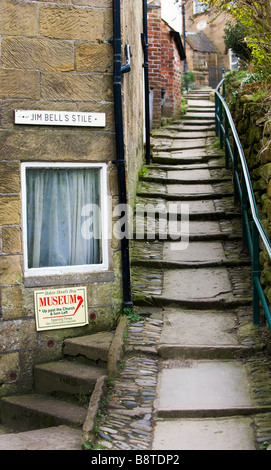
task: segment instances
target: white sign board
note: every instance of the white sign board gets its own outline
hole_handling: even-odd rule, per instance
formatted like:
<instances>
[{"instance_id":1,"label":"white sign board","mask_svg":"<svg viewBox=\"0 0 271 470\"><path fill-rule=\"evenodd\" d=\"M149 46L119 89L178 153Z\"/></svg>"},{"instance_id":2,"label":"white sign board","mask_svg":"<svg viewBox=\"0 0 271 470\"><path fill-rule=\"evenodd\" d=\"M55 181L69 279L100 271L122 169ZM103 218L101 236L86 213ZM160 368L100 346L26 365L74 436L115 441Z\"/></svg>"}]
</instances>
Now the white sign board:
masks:
<instances>
[{"instance_id":1,"label":"white sign board","mask_svg":"<svg viewBox=\"0 0 271 470\"><path fill-rule=\"evenodd\" d=\"M36 327L37 331L67 328L82 326L88 324L88 319L87 298L86 287L77 287L74 288L48 289L34 292Z\"/></svg>"},{"instance_id":2,"label":"white sign board","mask_svg":"<svg viewBox=\"0 0 271 470\"><path fill-rule=\"evenodd\" d=\"M72 112L60 111L31 110L30 110L15 110L15 124L40 125L64 126L99 127L105 127L106 124L105 113Z\"/></svg>"}]
</instances>

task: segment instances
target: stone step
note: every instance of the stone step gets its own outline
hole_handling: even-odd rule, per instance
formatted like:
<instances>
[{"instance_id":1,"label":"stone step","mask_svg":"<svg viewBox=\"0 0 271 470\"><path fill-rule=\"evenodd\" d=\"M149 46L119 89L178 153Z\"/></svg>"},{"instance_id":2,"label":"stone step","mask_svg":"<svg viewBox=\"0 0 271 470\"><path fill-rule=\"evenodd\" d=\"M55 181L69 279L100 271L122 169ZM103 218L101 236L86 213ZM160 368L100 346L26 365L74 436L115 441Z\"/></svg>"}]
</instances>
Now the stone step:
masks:
<instances>
[{"instance_id":1,"label":"stone step","mask_svg":"<svg viewBox=\"0 0 271 470\"><path fill-rule=\"evenodd\" d=\"M206 139L188 139L188 140L165 138L167 137L159 139L153 139L153 151L156 152L166 151L167 152L172 152L190 150L198 150L205 149L206 145Z\"/></svg>"},{"instance_id":2,"label":"stone step","mask_svg":"<svg viewBox=\"0 0 271 470\"><path fill-rule=\"evenodd\" d=\"M60 392L77 396L84 395L89 396L92 392L99 377L107 374L106 368L98 367L72 362L73 361L61 360L63 361L52 362L45 364L38 365L34 367L34 377L35 389L37 393L50 394L53 392Z\"/></svg>"},{"instance_id":3,"label":"stone step","mask_svg":"<svg viewBox=\"0 0 271 470\"><path fill-rule=\"evenodd\" d=\"M86 336L79 337L66 339L64 343L64 355L72 357L83 357L92 362L98 365L106 366L108 359L108 355L111 344L113 339L114 333L111 331L107 332L102 332Z\"/></svg>"},{"instance_id":4,"label":"stone step","mask_svg":"<svg viewBox=\"0 0 271 470\"><path fill-rule=\"evenodd\" d=\"M176 268L182 269L192 267L209 267L232 266L250 266L251 262L248 254L241 255L241 244L236 242L208 241L190 241L187 244L178 242L166 241L143 243L139 241L134 241L131 247L132 256L131 257L132 266L146 266L163 269Z\"/></svg>"},{"instance_id":5,"label":"stone step","mask_svg":"<svg viewBox=\"0 0 271 470\"><path fill-rule=\"evenodd\" d=\"M222 155L220 151L209 150L203 149L197 149L196 151L192 149L188 150L170 151L166 151L166 149L160 150L156 149L151 160L155 163L160 164L180 165L187 164L197 164L204 163L217 158L221 157Z\"/></svg>"},{"instance_id":6,"label":"stone step","mask_svg":"<svg viewBox=\"0 0 271 470\"><path fill-rule=\"evenodd\" d=\"M196 130L192 132L188 130L167 130L169 129L160 131L154 132L152 138L155 139L163 138L174 139L181 139L185 140L190 139L194 139L192 140L199 139L213 137L215 136L215 132L216 131L207 129L208 130Z\"/></svg>"},{"instance_id":7,"label":"stone step","mask_svg":"<svg viewBox=\"0 0 271 470\"><path fill-rule=\"evenodd\" d=\"M254 331L250 334L253 340L249 341L247 336L249 329L247 325L246 329L246 335L242 334L242 326L237 319L239 314L235 311L224 312L220 310L211 310L203 311L195 309L190 310L180 309L166 308L163 315L164 325L160 339L158 350L159 355L165 360L200 359L234 359L238 356L239 358L254 354L264 349L264 345Z\"/></svg>"},{"instance_id":8,"label":"stone step","mask_svg":"<svg viewBox=\"0 0 271 470\"><path fill-rule=\"evenodd\" d=\"M175 418L165 420L161 419L157 419L152 448L155 451L165 451L169 449L173 451L183 451L187 450L200 451L228 450L232 451L249 450L258 450L255 441L254 430L254 420L250 417L239 416L237 417L229 417L214 419L216 418L182 419Z\"/></svg>"},{"instance_id":9,"label":"stone step","mask_svg":"<svg viewBox=\"0 0 271 470\"><path fill-rule=\"evenodd\" d=\"M147 221L143 221L142 218L153 218L161 220L181 220L184 213L187 213L187 209L188 207L189 221L201 220L205 221L238 218L240 218L240 213L239 206L234 205L233 201L229 197L215 199L197 200L169 201L162 199L138 197L135 210L135 226L138 221L136 217L141 217L141 223L147 223Z\"/></svg>"},{"instance_id":10,"label":"stone step","mask_svg":"<svg viewBox=\"0 0 271 470\"><path fill-rule=\"evenodd\" d=\"M215 117L213 112L204 112L200 113L198 112L188 111L183 117L183 121L185 122L188 120L195 120L200 121L202 120L215 122Z\"/></svg>"},{"instance_id":11,"label":"stone step","mask_svg":"<svg viewBox=\"0 0 271 470\"><path fill-rule=\"evenodd\" d=\"M190 122L192 123L186 122L180 122L182 123L177 122L167 126L167 128L162 130L164 131L169 130L167 131L184 132L189 132L191 136L192 138L194 134L194 133L201 132L207 132L215 130L215 124L213 123L208 122L206 123L198 122L197 126L196 126L194 121Z\"/></svg>"},{"instance_id":12,"label":"stone step","mask_svg":"<svg viewBox=\"0 0 271 470\"><path fill-rule=\"evenodd\" d=\"M223 309L227 310L243 306L251 305L252 298L251 279L251 269L249 266L231 267L185 267L180 270L167 268L163 269L151 267L148 270L144 267L133 267L132 273L133 285L133 301L139 305L151 305L159 307L165 307L170 306L201 310L210 309Z\"/></svg>"},{"instance_id":13,"label":"stone step","mask_svg":"<svg viewBox=\"0 0 271 470\"><path fill-rule=\"evenodd\" d=\"M178 418L182 417L191 418L203 418L212 417L212 418L250 415L271 411L271 395L268 401L262 405L255 400L250 389L250 383L246 366L241 360L181 360L168 365L163 362L163 368L158 379L158 397L156 406L158 416L166 418ZM173 382L175 385L172 389Z\"/></svg>"},{"instance_id":14,"label":"stone step","mask_svg":"<svg viewBox=\"0 0 271 470\"><path fill-rule=\"evenodd\" d=\"M15 450L19 451L24 450L47 450L53 451L68 450L75 451L82 450L82 434L81 430L66 426L57 426L31 431L27 431L19 433L11 433L3 435L0 435L0 450Z\"/></svg>"},{"instance_id":15,"label":"stone step","mask_svg":"<svg viewBox=\"0 0 271 470\"><path fill-rule=\"evenodd\" d=\"M219 172L219 170L212 170L208 168L204 169L181 169L183 170L176 169L166 170L159 168L160 169L149 170L145 175L140 177L140 181L153 182L160 183L169 185L170 184L176 184L180 183L185 184L197 183L204 184L217 183L225 181L232 181L232 179L228 172L225 172L222 168Z\"/></svg>"},{"instance_id":16,"label":"stone step","mask_svg":"<svg viewBox=\"0 0 271 470\"><path fill-rule=\"evenodd\" d=\"M227 240L241 240L242 236L242 232L238 218L234 220L227 219L215 220L187 220L183 224L181 220L174 220L170 222L161 218L159 220L152 218L146 218L138 216L134 224L133 240L149 240L147 241L157 240L164 241L169 240L173 242L183 241L185 247L187 246L187 242L198 241Z\"/></svg>"},{"instance_id":17,"label":"stone step","mask_svg":"<svg viewBox=\"0 0 271 470\"><path fill-rule=\"evenodd\" d=\"M87 413L87 409L79 405L48 396L34 393L24 395L5 397L1 399L1 419L3 424L17 431L25 431L57 426L62 425L81 427L84 423Z\"/></svg>"},{"instance_id":18,"label":"stone step","mask_svg":"<svg viewBox=\"0 0 271 470\"><path fill-rule=\"evenodd\" d=\"M201 94L191 94L186 97L187 100L191 102L192 101L203 101L208 99L208 94L203 93Z\"/></svg>"},{"instance_id":19,"label":"stone step","mask_svg":"<svg viewBox=\"0 0 271 470\"><path fill-rule=\"evenodd\" d=\"M138 185L137 196L149 198L154 198L158 197L173 201L190 200L198 200L215 199L234 195L233 192L232 184L226 181L226 182L219 183L212 185L207 182L205 183L191 184L187 182L180 184L167 184L161 185L155 182L148 182L140 181Z\"/></svg>"}]
</instances>

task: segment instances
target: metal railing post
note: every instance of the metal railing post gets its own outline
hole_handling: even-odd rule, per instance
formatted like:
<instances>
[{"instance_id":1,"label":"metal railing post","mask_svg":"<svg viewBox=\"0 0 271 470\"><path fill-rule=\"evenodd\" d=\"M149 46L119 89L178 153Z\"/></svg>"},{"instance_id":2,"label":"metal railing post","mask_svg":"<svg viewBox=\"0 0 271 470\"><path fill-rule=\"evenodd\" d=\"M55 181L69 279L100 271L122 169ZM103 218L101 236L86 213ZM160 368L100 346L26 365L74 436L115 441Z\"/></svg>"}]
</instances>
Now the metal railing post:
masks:
<instances>
[{"instance_id":1,"label":"metal railing post","mask_svg":"<svg viewBox=\"0 0 271 470\"><path fill-rule=\"evenodd\" d=\"M229 169L229 151L228 147L229 143L229 123L227 115L225 113L225 165L226 169Z\"/></svg>"},{"instance_id":2,"label":"metal railing post","mask_svg":"<svg viewBox=\"0 0 271 470\"><path fill-rule=\"evenodd\" d=\"M235 141L234 139L233 148L233 174L234 192L234 203L237 204L240 198L239 195L237 177L238 179L238 151L237 146Z\"/></svg>"},{"instance_id":3,"label":"metal railing post","mask_svg":"<svg viewBox=\"0 0 271 470\"><path fill-rule=\"evenodd\" d=\"M242 174L241 190L242 194L241 201L242 221L242 230L243 238L242 236L243 245L243 249L245 252L249 248L247 231L248 215L248 203L247 190L245 181L243 173Z\"/></svg>"},{"instance_id":4,"label":"metal railing post","mask_svg":"<svg viewBox=\"0 0 271 470\"><path fill-rule=\"evenodd\" d=\"M223 149L223 133L222 129L223 123L223 105L221 101L219 103L219 120L220 124L219 127L220 143L220 148Z\"/></svg>"},{"instance_id":5,"label":"metal railing post","mask_svg":"<svg viewBox=\"0 0 271 470\"><path fill-rule=\"evenodd\" d=\"M259 327L260 321L260 300L258 292L257 285L260 279L260 275L259 252L259 234L258 230L254 221L252 221L252 249L253 253L252 258L252 278L253 300L253 323Z\"/></svg>"},{"instance_id":6,"label":"metal railing post","mask_svg":"<svg viewBox=\"0 0 271 470\"><path fill-rule=\"evenodd\" d=\"M219 115L219 99L217 95L215 95L215 125L216 137L220 136L219 135L219 123L218 119Z\"/></svg>"}]
</instances>

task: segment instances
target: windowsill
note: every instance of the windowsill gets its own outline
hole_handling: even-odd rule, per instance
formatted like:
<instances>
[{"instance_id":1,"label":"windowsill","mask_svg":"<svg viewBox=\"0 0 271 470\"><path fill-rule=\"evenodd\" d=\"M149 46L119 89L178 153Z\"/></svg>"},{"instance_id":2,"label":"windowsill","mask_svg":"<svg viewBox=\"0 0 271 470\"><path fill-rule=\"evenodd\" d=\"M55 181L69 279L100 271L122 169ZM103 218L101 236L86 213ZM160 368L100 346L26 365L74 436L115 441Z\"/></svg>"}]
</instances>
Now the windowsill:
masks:
<instances>
[{"instance_id":1,"label":"windowsill","mask_svg":"<svg viewBox=\"0 0 271 470\"><path fill-rule=\"evenodd\" d=\"M37 287L58 286L80 284L89 284L95 282L111 282L115 280L113 271L100 271L102 272L84 273L74 273L57 275L31 276L24 278L24 283L25 287Z\"/></svg>"}]
</instances>

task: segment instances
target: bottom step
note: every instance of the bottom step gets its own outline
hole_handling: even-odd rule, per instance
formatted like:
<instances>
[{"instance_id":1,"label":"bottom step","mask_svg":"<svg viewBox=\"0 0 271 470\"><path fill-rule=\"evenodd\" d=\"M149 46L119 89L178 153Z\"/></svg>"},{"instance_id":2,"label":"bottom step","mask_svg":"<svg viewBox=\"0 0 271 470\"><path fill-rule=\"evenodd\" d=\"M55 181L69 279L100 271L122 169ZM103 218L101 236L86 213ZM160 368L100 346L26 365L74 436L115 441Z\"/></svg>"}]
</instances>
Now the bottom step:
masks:
<instances>
[{"instance_id":1,"label":"bottom step","mask_svg":"<svg viewBox=\"0 0 271 470\"><path fill-rule=\"evenodd\" d=\"M212 418L206 419L177 419L164 421L160 420L156 423L156 427L154 433L153 450L168 450L168 449L181 451L184 450L256 450L255 441L253 430L253 419L250 417L234 417L232 418L220 418L216 419Z\"/></svg>"},{"instance_id":2,"label":"bottom step","mask_svg":"<svg viewBox=\"0 0 271 470\"><path fill-rule=\"evenodd\" d=\"M81 430L72 428L65 426L57 426L33 431L0 435L0 450L82 450L82 437Z\"/></svg>"},{"instance_id":3,"label":"bottom step","mask_svg":"<svg viewBox=\"0 0 271 470\"><path fill-rule=\"evenodd\" d=\"M83 425L87 414L87 409L71 403L53 398L37 394L30 394L28 395L16 396L3 398L1 401L1 416L2 424L18 431L24 431L50 427L57 426L63 424L65 425L79 427Z\"/></svg>"}]
</instances>

